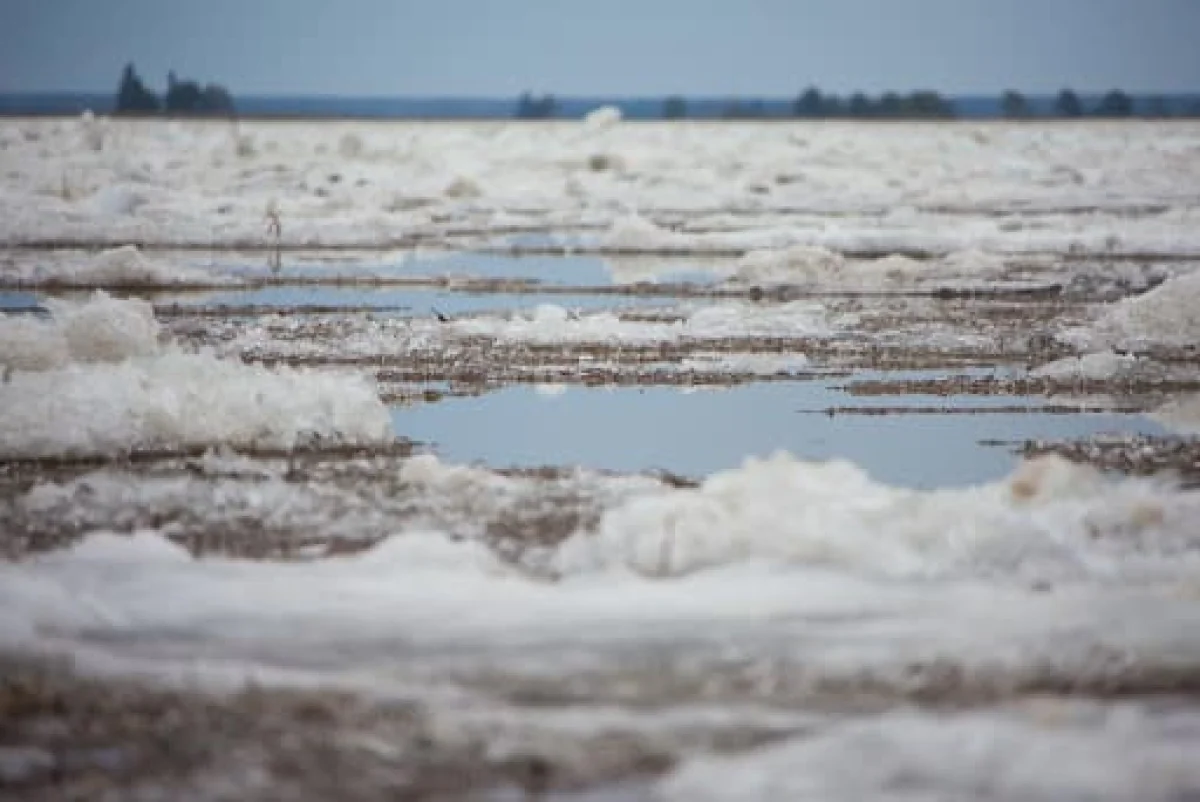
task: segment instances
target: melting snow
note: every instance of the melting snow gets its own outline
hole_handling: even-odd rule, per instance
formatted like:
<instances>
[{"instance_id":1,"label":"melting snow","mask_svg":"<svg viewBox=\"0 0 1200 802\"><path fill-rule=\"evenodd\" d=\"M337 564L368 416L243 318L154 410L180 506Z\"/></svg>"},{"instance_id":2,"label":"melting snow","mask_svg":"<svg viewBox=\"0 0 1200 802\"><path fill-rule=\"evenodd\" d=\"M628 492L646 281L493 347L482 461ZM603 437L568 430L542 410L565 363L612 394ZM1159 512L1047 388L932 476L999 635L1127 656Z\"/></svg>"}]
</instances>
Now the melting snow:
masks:
<instances>
[{"instance_id":1,"label":"melting snow","mask_svg":"<svg viewBox=\"0 0 1200 802\"><path fill-rule=\"evenodd\" d=\"M1121 300L1111 304L1092 329L1092 337L1096 342L1116 344L1132 343L1136 344L1193 345L1200 341L1200 271L1194 270L1170 279L1144 294Z\"/></svg>"},{"instance_id":2,"label":"melting snow","mask_svg":"<svg viewBox=\"0 0 1200 802\"><path fill-rule=\"evenodd\" d=\"M136 246L127 245L102 251L95 255L63 257L52 254L39 255L37 259L26 259L16 265L0 269L0 283L25 286L132 287L162 286L181 287L192 285L236 285L236 279L202 270L173 264L159 258L148 258Z\"/></svg>"},{"instance_id":3,"label":"melting snow","mask_svg":"<svg viewBox=\"0 0 1200 802\"><path fill-rule=\"evenodd\" d=\"M761 306L745 303L730 303L701 306L680 321L666 323L623 320L611 312L575 312L553 304L541 304L529 312L517 313L508 318L484 316L454 321L455 330L461 334L493 336L508 339L543 342L618 341L638 342L672 340L682 338L715 338L741 336L808 336L828 334L835 328L819 303L798 301L779 305Z\"/></svg>"},{"instance_id":4,"label":"melting snow","mask_svg":"<svg viewBox=\"0 0 1200 802\"><path fill-rule=\"evenodd\" d=\"M765 460L751 459L739 469L713 474L698 489L640 497L606 515L596 535L579 535L560 549L559 568L569 574L605 566L625 566L642 575L676 575L741 561L765 561L829 567L886 577L925 577L969 574L1027 577L1030 581L1078 576L1131 576L1140 571L1172 573L1181 552L1194 553L1199 545L1188 518L1200 514L1200 494L1181 494L1144 481L1109 482L1094 470L1051 457L1026 463L1006 481L963 490L911 491L874 483L860 468L841 460L816 465L781 454ZM1135 540L1137 554L1120 559Z\"/></svg>"},{"instance_id":5,"label":"melting snow","mask_svg":"<svg viewBox=\"0 0 1200 802\"><path fill-rule=\"evenodd\" d=\"M865 802L911 802L915 800L1023 800L1027 802L1057 802L1064 800L1175 802L1200 789L1200 765L1192 758L1200 720L1194 712L1154 716L1127 706L1108 711L1089 709L1085 704L1043 700L1018 711L961 713L938 717L923 713L903 711L872 720L836 725L816 734L735 757L699 759L685 765L658 787L664 799L681 802L778 802L823 802L837 798Z\"/></svg>"},{"instance_id":6,"label":"melting snow","mask_svg":"<svg viewBox=\"0 0 1200 802\"><path fill-rule=\"evenodd\" d=\"M0 362L15 370L0 387L0 454L11 458L68 454L110 454L138 448L193 446L222 443L271 448L289 448L318 441L341 443L379 443L392 438L390 419L371 382L360 375L282 369L274 370L219 359L207 353L190 354L159 345L160 331L149 304L139 300L117 300L97 291L86 303L48 301L54 319L0 318Z\"/></svg>"}]
</instances>

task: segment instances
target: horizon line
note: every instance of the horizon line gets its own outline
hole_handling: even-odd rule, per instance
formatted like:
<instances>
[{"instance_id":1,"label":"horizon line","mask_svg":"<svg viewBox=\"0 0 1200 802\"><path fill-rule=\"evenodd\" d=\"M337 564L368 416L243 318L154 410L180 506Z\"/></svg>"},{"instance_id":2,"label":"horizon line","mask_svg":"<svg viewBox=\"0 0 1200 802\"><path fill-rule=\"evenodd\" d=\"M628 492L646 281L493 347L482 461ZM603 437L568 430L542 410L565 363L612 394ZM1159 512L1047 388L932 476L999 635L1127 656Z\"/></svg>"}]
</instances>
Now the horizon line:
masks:
<instances>
[{"instance_id":1,"label":"horizon line","mask_svg":"<svg viewBox=\"0 0 1200 802\"><path fill-rule=\"evenodd\" d=\"M810 85L791 94L719 93L715 94L674 92L650 93L562 93L551 90L527 90L506 94L467 94L445 93L417 94L363 94L289 91L283 92L231 92L235 98L281 99L486 101L509 101L528 95L536 97L549 95L561 100L660 100L673 97L695 100L717 100L744 99L792 101L810 88L815 88L824 96L850 96L861 94L869 97L895 93L933 92L948 98L998 98L1012 90L1028 98L1053 98L1063 91L1071 91L1080 96L1100 96L1117 90L1134 97L1200 97L1200 88L1174 91L1146 90L1133 90L1122 87L1113 87L1099 90L1083 89L1067 86L1048 91L1027 91L1009 88L997 91L975 91L949 92L928 87L871 91L859 90L837 92ZM0 89L0 96L116 96L116 90L74 90L54 89L18 90Z\"/></svg>"}]
</instances>

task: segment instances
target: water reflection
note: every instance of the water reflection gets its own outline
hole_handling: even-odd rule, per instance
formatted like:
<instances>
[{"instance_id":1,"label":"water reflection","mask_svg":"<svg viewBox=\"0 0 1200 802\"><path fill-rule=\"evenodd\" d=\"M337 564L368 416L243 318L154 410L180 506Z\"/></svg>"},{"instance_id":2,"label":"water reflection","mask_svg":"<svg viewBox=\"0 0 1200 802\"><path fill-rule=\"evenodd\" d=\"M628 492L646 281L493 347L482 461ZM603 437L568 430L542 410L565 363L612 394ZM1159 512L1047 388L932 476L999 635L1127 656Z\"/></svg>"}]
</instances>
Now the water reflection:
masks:
<instances>
[{"instance_id":1,"label":"water reflection","mask_svg":"<svg viewBox=\"0 0 1200 802\"><path fill-rule=\"evenodd\" d=\"M1161 426L1141 416L1113 414L998 413L975 415L922 415L834 416L804 414L799 410L856 404L825 380L749 384L727 389L682 390L670 387L592 389L578 386L512 387L478 397L448 399L439 403L394 410L397 432L435 445L438 454L451 461L483 461L493 466L567 464L626 471L660 468L695 477L739 465L747 455L766 456L780 448L807 459L844 458L856 462L877 479L895 485L923 488L974 484L1006 476L1018 459L1005 447L980 445L981 441L1084 437L1103 432L1164 433ZM947 404L945 397L876 397L864 403L879 406ZM1021 399L989 397L953 400L955 404L983 409L1020 403Z\"/></svg>"}]
</instances>

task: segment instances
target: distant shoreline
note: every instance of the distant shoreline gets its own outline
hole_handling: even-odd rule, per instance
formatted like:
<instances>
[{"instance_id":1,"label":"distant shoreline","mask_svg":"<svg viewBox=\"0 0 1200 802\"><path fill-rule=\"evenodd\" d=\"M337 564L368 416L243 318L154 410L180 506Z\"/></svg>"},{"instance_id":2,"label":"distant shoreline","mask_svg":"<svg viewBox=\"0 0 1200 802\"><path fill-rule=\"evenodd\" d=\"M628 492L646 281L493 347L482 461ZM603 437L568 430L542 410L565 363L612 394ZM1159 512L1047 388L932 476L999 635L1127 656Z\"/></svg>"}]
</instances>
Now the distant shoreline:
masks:
<instances>
[{"instance_id":1,"label":"distant shoreline","mask_svg":"<svg viewBox=\"0 0 1200 802\"><path fill-rule=\"evenodd\" d=\"M235 119L250 121L315 121L319 120L477 122L522 120L519 98L463 97L351 97L288 95L270 96L234 96ZM905 113L899 116L834 113L799 114L796 110L797 98L700 96L671 98L638 96L554 96L552 114L532 119L577 120L596 108L609 105L619 108L625 120L664 120L667 100L680 102L684 110L679 119L700 121L749 120L763 121L834 120L881 122L921 117ZM103 93L0 93L0 117L74 117L90 110L99 115L112 116L116 95ZM1028 113L1021 117L1005 116L1003 95L947 95L944 99L955 120L1012 119L1074 119L1054 114L1055 96L1031 95L1022 98ZM1162 119L1195 118L1200 112L1200 92L1159 95L1131 94L1133 119ZM154 119L231 119L223 115L150 114ZM1087 108L1095 107L1102 95L1087 93L1077 95ZM1167 110L1167 116L1150 113L1156 103ZM738 108L751 113L730 117L730 108ZM1083 119L1101 119L1098 115L1084 114Z\"/></svg>"},{"instance_id":2,"label":"distant shoreline","mask_svg":"<svg viewBox=\"0 0 1200 802\"><path fill-rule=\"evenodd\" d=\"M863 118L841 117L813 118L793 117L731 118L714 117L662 118L625 118L622 124L646 124L785 125L790 124L813 125L859 125L872 126L982 124L1014 125L1136 124L1140 123L1173 124L1199 123L1200 117L1180 115L1164 117L1134 116L1124 117L1081 116L1077 117L1043 116L1017 119L1000 116L962 116L946 118ZM436 124L456 123L469 124L495 124L578 125L581 118L562 117L534 119L513 117L328 115L247 114L230 117L195 115L115 115L100 113L102 117L119 121L168 123L179 122L233 125L241 123L321 123ZM81 113L59 112L24 113L0 111L0 120L76 120Z\"/></svg>"}]
</instances>

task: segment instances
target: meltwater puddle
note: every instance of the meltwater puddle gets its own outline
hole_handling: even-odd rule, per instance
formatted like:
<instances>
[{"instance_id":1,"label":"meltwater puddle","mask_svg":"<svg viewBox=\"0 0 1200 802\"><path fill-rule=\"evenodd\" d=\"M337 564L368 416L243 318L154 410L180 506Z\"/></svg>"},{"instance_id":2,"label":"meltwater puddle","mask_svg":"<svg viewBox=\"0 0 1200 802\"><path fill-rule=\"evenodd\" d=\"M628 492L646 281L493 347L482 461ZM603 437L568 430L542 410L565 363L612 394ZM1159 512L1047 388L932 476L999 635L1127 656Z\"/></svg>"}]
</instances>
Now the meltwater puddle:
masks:
<instances>
[{"instance_id":1,"label":"meltwater puddle","mask_svg":"<svg viewBox=\"0 0 1200 802\"><path fill-rule=\"evenodd\" d=\"M664 470L697 477L739 465L745 458L785 450L805 460L848 459L865 468L877 481L917 488L971 485L1001 478L1011 471L1019 458L1008 448L984 443L1030 439L1080 438L1108 432L1162 434L1166 430L1144 416L1125 414L1038 412L1039 400L1014 397L961 398L912 396L872 398L869 405L927 408L931 405L978 411L982 414L909 414L841 415L809 414L810 410L846 406L847 396L829 381L749 383L728 388L685 389L657 387L514 386L477 397L447 399L439 403L394 409L393 419L396 432L431 445L443 459L458 462L481 461L492 466L576 465L618 471ZM1025 404L1029 412L986 411Z\"/></svg>"},{"instance_id":2,"label":"meltwater puddle","mask_svg":"<svg viewBox=\"0 0 1200 802\"><path fill-rule=\"evenodd\" d=\"M331 309L374 310L384 314L428 316L432 307L447 315L482 312L523 310L542 304L552 304L570 309L597 310L636 306L668 306L678 301L670 297L616 296L600 294L477 292L450 291L438 288L390 288L372 289L314 286L277 286L250 290L160 295L151 297L156 304L186 307L221 308L234 310L267 307L302 313L307 307L324 312Z\"/></svg>"},{"instance_id":3,"label":"meltwater puddle","mask_svg":"<svg viewBox=\"0 0 1200 802\"><path fill-rule=\"evenodd\" d=\"M348 276L379 276L393 278L470 278L534 282L558 286L608 286L638 283L675 283L710 284L721 278L720 264L711 260L672 257L627 259L604 259L588 256L535 255L519 256L485 253L455 252L451 253L413 253L389 260L328 263L286 256L275 266L268 262L248 266L244 261L233 263L208 261L197 265L226 274L249 278L270 276L276 279Z\"/></svg>"}]
</instances>

